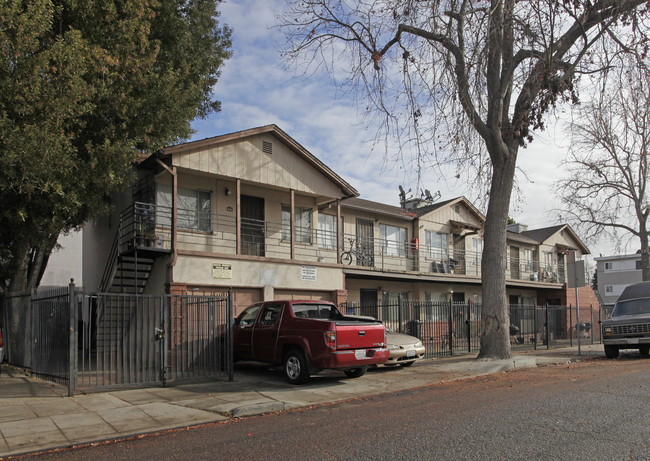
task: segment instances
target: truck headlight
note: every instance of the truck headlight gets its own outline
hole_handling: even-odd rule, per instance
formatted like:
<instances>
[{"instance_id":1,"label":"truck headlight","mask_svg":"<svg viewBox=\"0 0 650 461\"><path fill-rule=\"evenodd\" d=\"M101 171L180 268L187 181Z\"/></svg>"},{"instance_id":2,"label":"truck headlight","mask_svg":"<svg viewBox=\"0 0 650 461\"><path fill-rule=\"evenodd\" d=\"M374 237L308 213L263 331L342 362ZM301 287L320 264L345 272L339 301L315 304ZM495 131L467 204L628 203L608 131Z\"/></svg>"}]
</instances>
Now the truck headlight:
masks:
<instances>
[{"instance_id":1,"label":"truck headlight","mask_svg":"<svg viewBox=\"0 0 650 461\"><path fill-rule=\"evenodd\" d=\"M611 335L612 333L612 327L606 327L608 326L604 327L603 326L603 331L604 335Z\"/></svg>"}]
</instances>

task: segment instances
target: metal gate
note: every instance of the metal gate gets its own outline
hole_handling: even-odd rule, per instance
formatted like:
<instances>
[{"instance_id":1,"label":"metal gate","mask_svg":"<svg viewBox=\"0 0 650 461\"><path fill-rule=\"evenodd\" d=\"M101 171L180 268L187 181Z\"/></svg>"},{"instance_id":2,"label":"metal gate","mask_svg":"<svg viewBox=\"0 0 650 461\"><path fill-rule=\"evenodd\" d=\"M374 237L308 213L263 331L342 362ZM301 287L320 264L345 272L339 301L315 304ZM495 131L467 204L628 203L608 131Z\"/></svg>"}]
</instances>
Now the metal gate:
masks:
<instances>
[{"instance_id":1,"label":"metal gate","mask_svg":"<svg viewBox=\"0 0 650 461\"><path fill-rule=\"evenodd\" d=\"M163 385L183 379L216 376L222 376L232 380L232 347L231 330L232 308L230 294L206 296L150 295L114 294L110 293L94 294L79 293L76 298L79 305L78 334L76 389L99 389L108 387L130 385Z\"/></svg>"},{"instance_id":2,"label":"metal gate","mask_svg":"<svg viewBox=\"0 0 650 461\"><path fill-rule=\"evenodd\" d=\"M63 384L68 384L72 369L71 343L71 329L73 325L71 318L70 286L50 290L31 297L31 367L32 373L42 378Z\"/></svg>"},{"instance_id":3,"label":"metal gate","mask_svg":"<svg viewBox=\"0 0 650 461\"><path fill-rule=\"evenodd\" d=\"M94 294L78 293L76 297L77 309L74 310L77 333L76 364L75 389L89 389L123 385L144 384L165 384L165 327L166 313L164 298L160 296L104 293Z\"/></svg>"},{"instance_id":4,"label":"metal gate","mask_svg":"<svg viewBox=\"0 0 650 461\"><path fill-rule=\"evenodd\" d=\"M87 392L114 387L138 385L164 385L184 379L203 377L226 377L233 380L232 339L232 297L230 292L221 295L199 296L119 294L111 293L86 293L72 285L27 297L27 315L30 319L31 367L32 373L44 379L67 385L69 396L80 390Z\"/></svg>"}]
</instances>

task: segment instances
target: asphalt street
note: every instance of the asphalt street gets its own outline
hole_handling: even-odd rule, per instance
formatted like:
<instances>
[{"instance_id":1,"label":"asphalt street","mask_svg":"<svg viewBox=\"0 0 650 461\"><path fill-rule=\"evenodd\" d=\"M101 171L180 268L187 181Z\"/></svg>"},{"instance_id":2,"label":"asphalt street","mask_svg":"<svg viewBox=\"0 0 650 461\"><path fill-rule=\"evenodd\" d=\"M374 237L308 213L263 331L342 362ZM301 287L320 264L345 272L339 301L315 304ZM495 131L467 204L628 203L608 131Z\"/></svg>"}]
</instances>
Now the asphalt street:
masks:
<instances>
[{"instance_id":1,"label":"asphalt street","mask_svg":"<svg viewBox=\"0 0 650 461\"><path fill-rule=\"evenodd\" d=\"M445 382L308 408L205 425L184 430L176 430L118 442L111 442L37 456L37 460L138 459L248 459L324 460L461 459L501 460L505 459L640 460L650 459L650 428L647 424L650 359L629 355L614 361L599 359L505 372Z\"/></svg>"}]
</instances>

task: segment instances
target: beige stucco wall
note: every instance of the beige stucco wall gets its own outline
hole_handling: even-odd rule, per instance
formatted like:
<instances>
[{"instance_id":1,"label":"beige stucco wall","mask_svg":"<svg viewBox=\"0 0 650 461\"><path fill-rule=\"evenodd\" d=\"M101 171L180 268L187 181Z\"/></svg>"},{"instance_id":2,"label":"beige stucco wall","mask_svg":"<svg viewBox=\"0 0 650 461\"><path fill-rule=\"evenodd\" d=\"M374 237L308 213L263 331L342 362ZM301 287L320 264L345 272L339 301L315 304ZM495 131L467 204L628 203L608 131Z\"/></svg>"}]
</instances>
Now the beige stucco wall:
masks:
<instances>
[{"instance_id":1,"label":"beige stucco wall","mask_svg":"<svg viewBox=\"0 0 650 461\"><path fill-rule=\"evenodd\" d=\"M271 134L267 133L236 140L191 152L183 152L174 154L174 165L187 169L225 177L238 178L244 181L288 189L321 196L341 197L341 191L330 181L308 163ZM271 142L273 151L270 155L262 151L262 141Z\"/></svg>"},{"instance_id":2,"label":"beige stucco wall","mask_svg":"<svg viewBox=\"0 0 650 461\"><path fill-rule=\"evenodd\" d=\"M300 289L309 290L330 291L343 289L343 279L340 268L324 266L315 266L254 260L222 259L198 256L180 256L174 269L174 282L192 285L207 285L241 287L260 287L271 286L278 289L301 287ZM212 267L213 263L230 265L232 270L232 276L228 278L213 278ZM303 279L303 266L311 276L315 276L315 280Z\"/></svg>"},{"instance_id":3,"label":"beige stucco wall","mask_svg":"<svg viewBox=\"0 0 650 461\"><path fill-rule=\"evenodd\" d=\"M452 231L450 221L457 221L467 223L481 227L483 223L479 216L462 201L457 203L448 205L433 211L419 218L420 227L418 237L422 243L425 237L425 231L429 230L441 233L449 233ZM469 246L465 249L471 249Z\"/></svg>"}]
</instances>

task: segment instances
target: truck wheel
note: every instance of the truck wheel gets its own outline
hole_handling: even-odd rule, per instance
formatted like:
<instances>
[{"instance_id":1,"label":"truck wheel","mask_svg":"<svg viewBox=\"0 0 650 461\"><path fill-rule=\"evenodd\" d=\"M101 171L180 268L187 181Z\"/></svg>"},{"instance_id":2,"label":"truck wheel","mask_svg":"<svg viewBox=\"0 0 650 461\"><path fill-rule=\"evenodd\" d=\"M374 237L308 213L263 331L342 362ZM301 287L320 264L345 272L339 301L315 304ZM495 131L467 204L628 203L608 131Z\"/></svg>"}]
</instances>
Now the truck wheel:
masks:
<instances>
[{"instance_id":1,"label":"truck wheel","mask_svg":"<svg viewBox=\"0 0 650 461\"><path fill-rule=\"evenodd\" d=\"M308 380L309 376L307 368L307 363L303 352L298 349L292 349L285 354L284 361L284 370L287 381L291 384L303 384Z\"/></svg>"},{"instance_id":2,"label":"truck wheel","mask_svg":"<svg viewBox=\"0 0 650 461\"><path fill-rule=\"evenodd\" d=\"M614 345L605 345L604 348L605 354L608 359L613 359L619 357L619 350L618 346Z\"/></svg>"},{"instance_id":3,"label":"truck wheel","mask_svg":"<svg viewBox=\"0 0 650 461\"><path fill-rule=\"evenodd\" d=\"M639 351L640 355L644 356L648 356L650 353L650 346L647 345L639 347Z\"/></svg>"},{"instance_id":4,"label":"truck wheel","mask_svg":"<svg viewBox=\"0 0 650 461\"><path fill-rule=\"evenodd\" d=\"M363 367L346 370L344 372L348 378L358 378L362 376L366 373L367 369L367 367L363 366Z\"/></svg>"}]
</instances>

